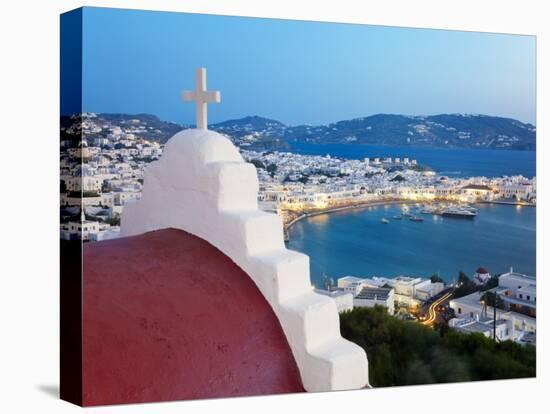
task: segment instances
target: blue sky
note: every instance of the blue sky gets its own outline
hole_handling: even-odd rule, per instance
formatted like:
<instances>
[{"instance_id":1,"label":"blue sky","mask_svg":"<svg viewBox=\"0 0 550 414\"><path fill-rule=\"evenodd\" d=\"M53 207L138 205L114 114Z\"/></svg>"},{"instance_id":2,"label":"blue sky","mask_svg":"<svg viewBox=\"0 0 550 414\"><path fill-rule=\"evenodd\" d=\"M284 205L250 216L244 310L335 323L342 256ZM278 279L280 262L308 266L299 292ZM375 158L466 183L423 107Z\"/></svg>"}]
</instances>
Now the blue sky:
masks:
<instances>
[{"instance_id":1,"label":"blue sky","mask_svg":"<svg viewBox=\"0 0 550 414\"><path fill-rule=\"evenodd\" d=\"M181 102L181 90L194 88L194 67L205 66L208 71L208 88L221 90L222 104L209 106L209 123L251 115L262 115L292 125L307 123L321 124L379 113L422 115L442 113L480 113L514 118L535 124L535 82L536 54L535 37L525 36L296 21L94 8L84 8L83 17L83 110L99 112L150 113L163 119L183 123L194 123L195 105Z\"/></svg>"}]
</instances>

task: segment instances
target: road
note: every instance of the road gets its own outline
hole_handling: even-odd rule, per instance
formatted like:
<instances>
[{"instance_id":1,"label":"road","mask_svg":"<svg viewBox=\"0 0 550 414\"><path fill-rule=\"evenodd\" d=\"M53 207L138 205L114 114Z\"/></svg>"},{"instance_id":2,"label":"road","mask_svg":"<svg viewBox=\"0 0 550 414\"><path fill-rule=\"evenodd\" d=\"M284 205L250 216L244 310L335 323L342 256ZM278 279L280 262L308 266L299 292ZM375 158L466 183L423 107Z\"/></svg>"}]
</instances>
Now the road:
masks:
<instances>
[{"instance_id":1,"label":"road","mask_svg":"<svg viewBox=\"0 0 550 414\"><path fill-rule=\"evenodd\" d=\"M438 306L439 306L451 297L452 293L452 291L447 293L440 298L436 300L429 306L428 313L428 318L424 321L422 323L423 325L432 326L435 322L437 318L437 312L436 310Z\"/></svg>"}]
</instances>

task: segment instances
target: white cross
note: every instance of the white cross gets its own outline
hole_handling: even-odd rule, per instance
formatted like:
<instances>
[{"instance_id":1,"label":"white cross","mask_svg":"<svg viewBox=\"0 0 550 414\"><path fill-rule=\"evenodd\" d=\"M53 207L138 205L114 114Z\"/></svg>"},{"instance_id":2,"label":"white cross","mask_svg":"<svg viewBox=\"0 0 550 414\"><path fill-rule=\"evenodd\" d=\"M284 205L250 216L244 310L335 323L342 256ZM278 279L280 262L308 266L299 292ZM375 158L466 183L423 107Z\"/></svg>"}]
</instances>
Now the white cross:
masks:
<instances>
[{"instance_id":1,"label":"white cross","mask_svg":"<svg viewBox=\"0 0 550 414\"><path fill-rule=\"evenodd\" d=\"M197 112L196 117L196 125L198 129L207 129L207 103L211 102L214 103L221 103L221 95L219 91L206 91L206 68L197 68L195 71L195 91L183 91L183 101L196 101Z\"/></svg>"}]
</instances>

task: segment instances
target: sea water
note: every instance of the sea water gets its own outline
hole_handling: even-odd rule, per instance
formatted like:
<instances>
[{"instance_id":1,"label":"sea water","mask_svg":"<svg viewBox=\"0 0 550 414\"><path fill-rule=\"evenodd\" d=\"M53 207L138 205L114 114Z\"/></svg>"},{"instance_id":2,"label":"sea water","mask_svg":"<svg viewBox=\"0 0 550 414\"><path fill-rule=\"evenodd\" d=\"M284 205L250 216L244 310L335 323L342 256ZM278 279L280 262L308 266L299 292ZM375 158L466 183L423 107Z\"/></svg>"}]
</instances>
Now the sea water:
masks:
<instances>
[{"instance_id":1,"label":"sea water","mask_svg":"<svg viewBox=\"0 0 550 414\"><path fill-rule=\"evenodd\" d=\"M468 149L445 149L435 148L395 147L375 145L335 144L317 144L298 142L291 142L291 152L307 155L328 155L351 159L362 159L366 157L394 157L416 159L419 164L429 166L439 173L451 177L458 177L479 176L494 177L506 175L521 175L530 178L536 175L536 151L500 150Z\"/></svg>"},{"instance_id":2,"label":"sea water","mask_svg":"<svg viewBox=\"0 0 550 414\"><path fill-rule=\"evenodd\" d=\"M475 219L455 218L422 214L424 222L414 222L405 217L400 220L392 218L402 213L402 205L375 206L318 215L297 222L289 230L290 239L286 247L305 253L310 256L312 282L318 287L322 287L326 278L336 279L346 275L365 277L380 276L391 277L402 275L425 277L438 273L447 283L456 280L460 270L471 276L479 266L486 267L493 275L507 272L512 266L515 271L535 276L536 268L535 233L536 227L536 207L489 204L477 204L478 214ZM382 218L389 218L390 224L380 223Z\"/></svg>"}]
</instances>

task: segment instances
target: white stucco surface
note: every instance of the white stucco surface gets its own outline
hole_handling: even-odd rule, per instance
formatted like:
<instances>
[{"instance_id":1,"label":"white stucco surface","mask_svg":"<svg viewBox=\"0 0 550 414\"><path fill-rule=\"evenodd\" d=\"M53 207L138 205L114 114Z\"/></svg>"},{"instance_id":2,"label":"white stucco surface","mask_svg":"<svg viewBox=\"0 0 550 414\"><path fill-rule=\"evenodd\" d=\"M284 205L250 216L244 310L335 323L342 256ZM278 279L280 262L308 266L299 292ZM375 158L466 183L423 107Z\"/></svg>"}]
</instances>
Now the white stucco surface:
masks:
<instances>
[{"instance_id":1,"label":"white stucco surface","mask_svg":"<svg viewBox=\"0 0 550 414\"><path fill-rule=\"evenodd\" d=\"M311 287L308 256L285 248L283 237L283 225L278 215L258 210L257 195L259 186L255 166L244 162L238 150L228 139L213 131L192 129L180 132L170 139L166 145L161 159L149 165L146 171L142 199L125 205L121 222L121 236L130 236L165 228L182 229L207 241L227 255L251 277L273 309L281 324L299 368L304 388L308 391L324 391L362 388L368 385L368 368L367 357L363 349L341 337L336 303L332 298L315 293Z\"/></svg>"}]
</instances>

